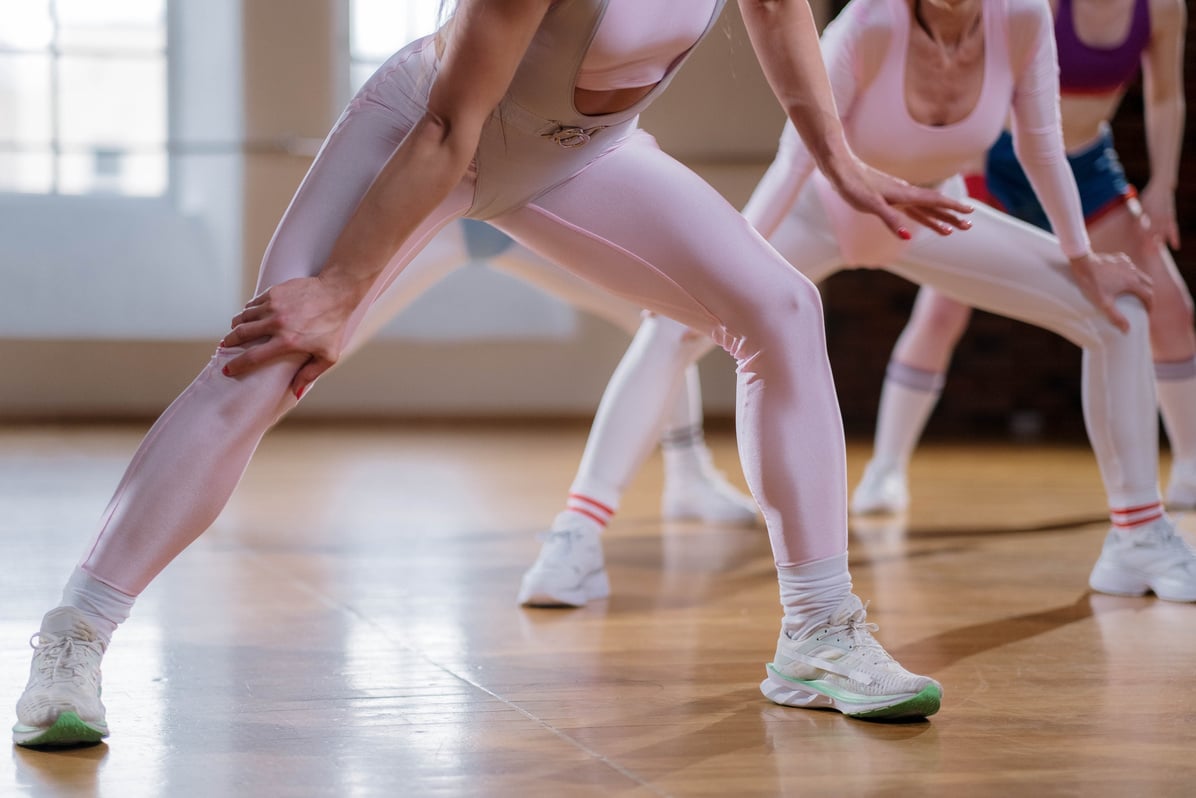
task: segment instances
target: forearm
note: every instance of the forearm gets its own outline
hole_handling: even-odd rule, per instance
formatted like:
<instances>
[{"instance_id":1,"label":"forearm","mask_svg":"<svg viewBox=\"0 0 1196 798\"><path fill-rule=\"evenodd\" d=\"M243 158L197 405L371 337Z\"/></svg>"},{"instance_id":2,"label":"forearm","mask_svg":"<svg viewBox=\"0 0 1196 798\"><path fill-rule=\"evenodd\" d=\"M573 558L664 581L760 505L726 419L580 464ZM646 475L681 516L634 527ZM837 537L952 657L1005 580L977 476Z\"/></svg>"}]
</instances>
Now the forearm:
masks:
<instances>
[{"instance_id":1,"label":"forearm","mask_svg":"<svg viewBox=\"0 0 1196 798\"><path fill-rule=\"evenodd\" d=\"M1175 95L1164 100L1147 102L1145 115L1147 146L1150 165L1150 182L1164 187L1173 193L1177 186L1186 110L1184 99L1181 95Z\"/></svg>"},{"instance_id":2,"label":"forearm","mask_svg":"<svg viewBox=\"0 0 1196 798\"><path fill-rule=\"evenodd\" d=\"M740 5L753 47L756 52L768 82L812 157L816 166L834 182L843 166L854 159L846 142L819 47L817 29L808 2L804 0L740 0Z\"/></svg>"},{"instance_id":3,"label":"forearm","mask_svg":"<svg viewBox=\"0 0 1196 798\"><path fill-rule=\"evenodd\" d=\"M470 136L454 133L432 115L425 115L395 151L368 190L338 237L328 258L317 276L331 286L353 306L365 297L395 252L462 178L474 148L469 146Z\"/></svg>"}]
</instances>

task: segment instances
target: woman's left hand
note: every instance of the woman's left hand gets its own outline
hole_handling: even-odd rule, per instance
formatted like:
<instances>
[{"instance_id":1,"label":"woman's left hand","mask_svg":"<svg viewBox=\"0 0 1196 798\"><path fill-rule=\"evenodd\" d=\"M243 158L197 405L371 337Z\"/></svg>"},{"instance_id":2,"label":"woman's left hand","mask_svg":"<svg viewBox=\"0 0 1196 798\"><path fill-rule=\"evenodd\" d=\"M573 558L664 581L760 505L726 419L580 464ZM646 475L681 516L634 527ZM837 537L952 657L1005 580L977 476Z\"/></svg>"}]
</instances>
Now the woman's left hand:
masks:
<instances>
[{"instance_id":1,"label":"woman's left hand","mask_svg":"<svg viewBox=\"0 0 1196 798\"><path fill-rule=\"evenodd\" d=\"M270 287L255 297L232 320L232 329L219 344L224 347L245 347L245 351L229 362L224 369L225 376L236 377L277 359L294 355L307 355L307 360L297 372L289 388L299 397L309 384L338 361L344 345L345 326L357 303L351 293L320 277L291 279Z\"/></svg>"},{"instance_id":2,"label":"woman's left hand","mask_svg":"<svg viewBox=\"0 0 1196 798\"><path fill-rule=\"evenodd\" d=\"M1104 313L1109 320L1123 332L1129 332L1129 322L1116 308L1114 299L1123 294L1130 294L1140 299L1149 311L1152 303L1153 293L1151 277L1136 267L1125 254L1090 254L1070 259L1069 266L1073 277L1086 297Z\"/></svg>"},{"instance_id":3,"label":"woman's left hand","mask_svg":"<svg viewBox=\"0 0 1196 798\"><path fill-rule=\"evenodd\" d=\"M1173 191L1152 182L1147 184L1140 194L1139 199L1143 214L1141 219L1145 232L1157 242L1178 250L1180 243L1179 231L1176 215Z\"/></svg>"}]
</instances>

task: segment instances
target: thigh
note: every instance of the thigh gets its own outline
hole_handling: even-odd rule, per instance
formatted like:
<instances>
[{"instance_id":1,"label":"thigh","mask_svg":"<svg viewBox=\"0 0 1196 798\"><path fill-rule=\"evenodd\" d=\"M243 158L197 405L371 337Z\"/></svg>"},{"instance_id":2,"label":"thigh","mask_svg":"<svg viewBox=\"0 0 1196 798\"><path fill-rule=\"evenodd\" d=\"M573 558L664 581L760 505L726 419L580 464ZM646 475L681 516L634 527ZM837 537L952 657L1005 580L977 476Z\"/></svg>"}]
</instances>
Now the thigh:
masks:
<instances>
[{"instance_id":1,"label":"thigh","mask_svg":"<svg viewBox=\"0 0 1196 798\"><path fill-rule=\"evenodd\" d=\"M750 328L758 319L757 308L772 301L792 302L794 285L807 284L731 205L699 177L657 148L648 136L639 137L592 164L578 176L538 198L535 202L493 221L535 251L638 305L669 316L725 344L726 332Z\"/></svg>"},{"instance_id":2,"label":"thigh","mask_svg":"<svg viewBox=\"0 0 1196 798\"><path fill-rule=\"evenodd\" d=\"M892 271L915 282L932 286L941 293L968 305L1050 329L1085 347L1095 340L1104 326L1113 327L1080 290L1070 274L1068 263L1055 238L1028 224L985 206L978 206L973 215L972 229L944 237L923 237L908 249L902 259L890 267Z\"/></svg>"}]
</instances>

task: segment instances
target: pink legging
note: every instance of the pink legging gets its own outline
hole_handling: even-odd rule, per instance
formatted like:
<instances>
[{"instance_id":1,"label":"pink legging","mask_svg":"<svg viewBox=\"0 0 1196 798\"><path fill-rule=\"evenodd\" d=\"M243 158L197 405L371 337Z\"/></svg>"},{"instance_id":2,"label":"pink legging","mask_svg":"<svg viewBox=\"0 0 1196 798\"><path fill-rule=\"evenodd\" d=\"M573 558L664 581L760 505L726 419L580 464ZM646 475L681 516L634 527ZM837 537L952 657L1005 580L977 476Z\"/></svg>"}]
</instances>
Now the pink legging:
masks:
<instances>
[{"instance_id":1,"label":"pink legging","mask_svg":"<svg viewBox=\"0 0 1196 798\"><path fill-rule=\"evenodd\" d=\"M747 481L763 510L778 565L793 565L839 554L846 550L846 488L843 432L826 353L820 299L813 285L789 266L714 189L661 150L647 134L635 134L623 145L529 204L491 221L535 251L638 305L670 316L719 342L738 362L738 439ZM302 359L281 359L238 379L224 378L220 368L240 350L221 350L153 426L130 464L81 566L97 579L129 595L138 595L155 575L212 523L228 500L264 432L296 403L287 388ZM358 201L409 128L390 109L368 103L352 105L335 127L286 212L264 257L258 289L318 272ZM472 186L467 179L432 213L388 265L373 292L349 320L352 332L381 292L439 229L468 210Z\"/></svg>"}]
</instances>

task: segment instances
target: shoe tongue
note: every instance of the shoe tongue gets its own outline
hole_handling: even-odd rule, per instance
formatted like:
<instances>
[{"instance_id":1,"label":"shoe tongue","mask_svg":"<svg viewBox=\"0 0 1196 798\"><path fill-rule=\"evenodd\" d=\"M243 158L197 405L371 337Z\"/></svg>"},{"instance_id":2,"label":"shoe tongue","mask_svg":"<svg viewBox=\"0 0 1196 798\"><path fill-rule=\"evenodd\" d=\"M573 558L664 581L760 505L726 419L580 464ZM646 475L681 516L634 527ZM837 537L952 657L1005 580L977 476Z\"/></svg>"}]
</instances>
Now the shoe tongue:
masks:
<instances>
[{"instance_id":1,"label":"shoe tongue","mask_svg":"<svg viewBox=\"0 0 1196 798\"><path fill-rule=\"evenodd\" d=\"M62 607L51 611L43 617L40 631L44 634L58 636L68 636L90 642L96 640L97 636L94 631L86 622L81 613L72 608Z\"/></svg>"},{"instance_id":2,"label":"shoe tongue","mask_svg":"<svg viewBox=\"0 0 1196 798\"><path fill-rule=\"evenodd\" d=\"M830 621L837 625L841 625L845 624L854 616L858 613L862 613L864 608L862 602L855 594L852 593L847 595L830 615Z\"/></svg>"}]
</instances>

